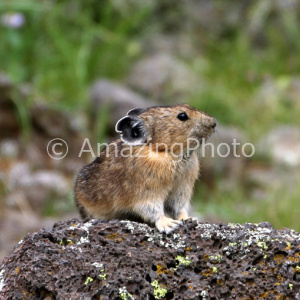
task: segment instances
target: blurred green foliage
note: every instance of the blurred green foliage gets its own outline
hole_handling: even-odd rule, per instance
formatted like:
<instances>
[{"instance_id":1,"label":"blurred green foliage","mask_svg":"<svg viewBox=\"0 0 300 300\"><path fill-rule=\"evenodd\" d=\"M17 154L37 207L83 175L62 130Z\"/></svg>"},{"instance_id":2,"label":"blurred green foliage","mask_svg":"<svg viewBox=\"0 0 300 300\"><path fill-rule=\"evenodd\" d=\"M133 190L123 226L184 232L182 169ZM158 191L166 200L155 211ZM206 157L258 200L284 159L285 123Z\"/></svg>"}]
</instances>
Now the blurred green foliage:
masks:
<instances>
[{"instance_id":1,"label":"blurred green foliage","mask_svg":"<svg viewBox=\"0 0 300 300\"><path fill-rule=\"evenodd\" d=\"M215 219L217 215L222 221L227 221L239 223L243 223L247 222L252 223L258 223L266 221L270 222L276 229L280 229L284 227L293 229L299 232L300 230L299 213L299 202L300 188L291 189L282 187L270 187L264 190L265 196L261 199L248 195L243 188L225 189L219 186L218 185L214 191L208 191L206 185L200 184L197 188L195 197L198 201L195 202L196 210L205 216L211 217Z\"/></svg>"},{"instance_id":2,"label":"blurred green foliage","mask_svg":"<svg viewBox=\"0 0 300 300\"><path fill-rule=\"evenodd\" d=\"M88 0L84 1L52 0L47 1L27 0L19 1L13 0L0 3L0 13L17 12L23 13L26 19L25 25L20 28L8 28L0 25L1 44L0 42L1 71L10 75L15 82L30 82L33 86L34 97L68 109L82 108L86 106L88 94L87 90L90 83L96 78L103 77L120 80L126 76L129 67L135 59L141 55L141 38L154 31L167 33L179 31L186 25L183 18L187 18L182 4L167 0L161 1L143 1L138 6L137 1ZM300 66L299 53L300 55L299 20L296 12L287 11L278 16L272 16L271 2L267 0L265 4L255 0L249 8L245 26L228 27L205 31L200 25L189 32L195 39L195 44L201 40L200 56L191 57L188 62L206 81L206 89L190 101L204 110L212 110L217 118L224 123L236 124L245 128L245 124L284 121L299 123L299 118L289 116L283 104L273 115L257 115L257 109L251 100L255 92L265 76L271 75L276 78L293 76L299 73ZM251 17L264 28L259 41L255 41L249 30ZM228 1L215 1L221 12L227 7ZM205 61L204 66L198 68L199 57L203 57Z\"/></svg>"},{"instance_id":3,"label":"blurred green foliage","mask_svg":"<svg viewBox=\"0 0 300 300\"><path fill-rule=\"evenodd\" d=\"M33 86L34 97L58 105L63 108L76 109L86 105L88 96L87 89L92 80L101 76L120 80L126 73L128 67L139 50L134 38L140 35L144 28L140 26L149 12L148 6L138 6L133 15L129 9L125 10L111 7L109 0L97 1L93 0L81 1L32 1L11 1L0 4L0 13L6 13L18 11L23 13L26 19L26 24L20 28L8 28L0 25L1 45L0 43L1 71L9 74L15 82L30 82Z\"/></svg>"},{"instance_id":4,"label":"blurred green foliage","mask_svg":"<svg viewBox=\"0 0 300 300\"><path fill-rule=\"evenodd\" d=\"M280 88L286 86L293 76L299 76L300 64L299 12L291 10L283 10L279 15L273 12L273 1L268 0L251 2L245 16L245 22L241 21L238 26L217 26L223 10L231 10L231 4L239 1L214 1L220 12L220 16L215 16L216 28L212 30L199 25L187 30L188 18L182 8L184 2L175 2L170 0L158 1L140 1L83 0L27 0L19 1L12 0L0 2L0 14L19 12L25 15L26 23L21 28L10 28L0 25L0 71L9 75L15 83L29 83L33 86L30 98L45 101L61 108L76 111L88 108L88 88L92 81L100 77L118 80L124 79L132 63L143 54L143 37L155 32L172 33L186 29L200 52L189 58L182 58L205 82L205 87L192 97L189 102L200 109L212 114L222 123L235 125L245 130L252 139L256 140L275 125L285 123L300 125L299 108L279 95L276 105L269 106L254 100L265 78L271 77ZM239 190L223 191L219 187L213 192L207 193L203 185L196 193L195 198L199 200L199 210L204 213L212 213L230 221L245 222L271 221L276 227L289 226L300 230L300 222L295 208L298 204L300 192L287 190L269 191L269 200L258 203L254 199L246 198L245 191ZM31 101L24 105L15 97L23 128L29 127L26 117ZM102 123L98 125L98 136L103 137L106 119L103 111ZM259 26L261 30L260 35L253 35L252 30Z\"/></svg>"}]
</instances>

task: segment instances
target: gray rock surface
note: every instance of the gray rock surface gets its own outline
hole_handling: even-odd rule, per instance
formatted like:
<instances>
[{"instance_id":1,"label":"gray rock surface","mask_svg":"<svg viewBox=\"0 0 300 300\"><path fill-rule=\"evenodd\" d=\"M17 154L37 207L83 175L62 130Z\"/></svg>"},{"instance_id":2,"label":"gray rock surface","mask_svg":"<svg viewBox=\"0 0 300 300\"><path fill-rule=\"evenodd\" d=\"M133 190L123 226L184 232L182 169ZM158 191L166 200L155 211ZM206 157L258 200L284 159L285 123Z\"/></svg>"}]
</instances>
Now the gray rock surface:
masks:
<instances>
[{"instance_id":1,"label":"gray rock surface","mask_svg":"<svg viewBox=\"0 0 300 300\"><path fill-rule=\"evenodd\" d=\"M155 105L155 103L145 98L122 85L105 79L94 82L91 88L90 93L92 108L95 112L105 109L112 113L110 114L109 121L111 127L114 127L117 121L121 118L125 116L130 109L139 107L144 108Z\"/></svg>"},{"instance_id":2,"label":"gray rock surface","mask_svg":"<svg viewBox=\"0 0 300 300\"><path fill-rule=\"evenodd\" d=\"M148 96L151 98L156 99L160 102L169 102L173 103L180 102L185 102L187 98L202 87L203 83L189 67L172 55L162 52L143 58L134 65L129 75L128 83L135 89Z\"/></svg>"},{"instance_id":3,"label":"gray rock surface","mask_svg":"<svg viewBox=\"0 0 300 300\"><path fill-rule=\"evenodd\" d=\"M1 230L0 239L0 261L11 252L17 242L30 232L34 232L39 231L41 227L51 226L54 222L58 221L58 218L44 217L40 216L32 210L32 208L28 207L24 201L24 196L21 194L14 196L19 198L14 200L18 202L18 206L20 206L20 209L7 208L3 205L1 205L1 213L0 226ZM72 217L71 213L68 218ZM3 300L2 299L0 295L0 299Z\"/></svg>"},{"instance_id":4,"label":"gray rock surface","mask_svg":"<svg viewBox=\"0 0 300 300\"><path fill-rule=\"evenodd\" d=\"M0 299L151 299L242 299L246 296L250 299L300 299L300 268L299 264L300 252L300 234L290 229L276 230L268 223L252 224L212 224L189 221L168 236L159 232L145 224L126 221L109 221L91 220L83 224L74 218L68 221L56 223L52 229L44 229L28 235L16 245L12 253L5 259L0 267Z\"/></svg>"},{"instance_id":5,"label":"gray rock surface","mask_svg":"<svg viewBox=\"0 0 300 300\"><path fill-rule=\"evenodd\" d=\"M48 170L42 169L34 171L27 162L16 162L11 164L10 169L6 172L0 172L0 175L5 185L10 192L5 198L8 205L15 208L20 207L20 203L22 203L36 213L42 214L45 209L47 202L50 198L57 199L64 203L72 185L73 181L68 181L64 175L58 171ZM51 206L55 205L53 202Z\"/></svg>"},{"instance_id":6,"label":"gray rock surface","mask_svg":"<svg viewBox=\"0 0 300 300\"><path fill-rule=\"evenodd\" d=\"M299 168L300 164L300 128L295 126L282 125L284 126L279 126L271 130L266 136L262 138L258 146L258 150L262 153L270 156L274 164L279 165L283 165L287 167Z\"/></svg>"},{"instance_id":7,"label":"gray rock surface","mask_svg":"<svg viewBox=\"0 0 300 300\"><path fill-rule=\"evenodd\" d=\"M200 147L201 167L201 174L200 178L201 182L205 182L209 187L213 188L215 187L216 175L220 175L227 181L232 181L238 185L238 180L243 172L247 158L242 155L242 148L244 143L248 142L244 133L238 129L232 126L228 126L219 124L214 135L209 140L207 144ZM245 152L250 148L245 147ZM237 143L236 147L233 143Z\"/></svg>"}]
</instances>

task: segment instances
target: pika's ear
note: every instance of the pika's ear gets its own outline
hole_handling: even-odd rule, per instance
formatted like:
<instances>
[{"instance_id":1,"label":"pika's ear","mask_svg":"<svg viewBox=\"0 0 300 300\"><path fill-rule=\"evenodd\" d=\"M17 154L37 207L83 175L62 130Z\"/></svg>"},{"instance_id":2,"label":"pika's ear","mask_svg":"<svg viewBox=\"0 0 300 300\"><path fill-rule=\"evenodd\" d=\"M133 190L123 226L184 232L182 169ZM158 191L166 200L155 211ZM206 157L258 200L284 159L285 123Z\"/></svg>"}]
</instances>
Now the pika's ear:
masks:
<instances>
[{"instance_id":1,"label":"pika's ear","mask_svg":"<svg viewBox=\"0 0 300 300\"><path fill-rule=\"evenodd\" d=\"M147 142L147 130L143 120L140 119L134 116L126 116L124 117L118 121L115 127L116 132L120 133L122 141L130 145L139 145Z\"/></svg>"},{"instance_id":2,"label":"pika's ear","mask_svg":"<svg viewBox=\"0 0 300 300\"><path fill-rule=\"evenodd\" d=\"M137 116L146 111L146 109L142 108L135 108L133 109L132 109L129 111L127 113L128 116Z\"/></svg>"}]
</instances>

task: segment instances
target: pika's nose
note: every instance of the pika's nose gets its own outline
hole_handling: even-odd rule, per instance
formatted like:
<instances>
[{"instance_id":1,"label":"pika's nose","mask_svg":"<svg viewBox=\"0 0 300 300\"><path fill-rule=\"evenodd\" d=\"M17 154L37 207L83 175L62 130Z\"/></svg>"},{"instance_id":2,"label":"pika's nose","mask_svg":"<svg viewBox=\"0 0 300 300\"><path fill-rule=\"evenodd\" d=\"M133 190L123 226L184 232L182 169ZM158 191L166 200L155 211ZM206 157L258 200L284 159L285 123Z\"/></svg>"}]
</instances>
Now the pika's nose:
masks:
<instances>
[{"instance_id":1,"label":"pika's nose","mask_svg":"<svg viewBox=\"0 0 300 300\"><path fill-rule=\"evenodd\" d=\"M217 122L215 118L209 115L205 114L204 117L201 118L201 125L206 127L209 128L215 129L216 125L217 127Z\"/></svg>"},{"instance_id":2,"label":"pika's nose","mask_svg":"<svg viewBox=\"0 0 300 300\"><path fill-rule=\"evenodd\" d=\"M214 130L217 125L217 120L214 118L213 118L211 126Z\"/></svg>"}]
</instances>

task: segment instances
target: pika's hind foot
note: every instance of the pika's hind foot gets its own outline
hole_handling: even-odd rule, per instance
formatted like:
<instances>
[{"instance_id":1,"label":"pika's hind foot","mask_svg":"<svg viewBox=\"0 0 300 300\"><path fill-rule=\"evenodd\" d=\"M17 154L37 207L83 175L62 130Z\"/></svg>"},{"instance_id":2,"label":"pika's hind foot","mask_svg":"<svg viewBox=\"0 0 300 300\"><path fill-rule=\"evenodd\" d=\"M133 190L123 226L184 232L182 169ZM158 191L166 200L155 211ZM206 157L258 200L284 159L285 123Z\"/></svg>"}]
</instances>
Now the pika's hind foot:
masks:
<instances>
[{"instance_id":1,"label":"pika's hind foot","mask_svg":"<svg viewBox=\"0 0 300 300\"><path fill-rule=\"evenodd\" d=\"M163 232L165 232L167 234L171 233L173 231L180 225L182 225L182 221L180 220L174 220L174 219L163 216L157 220L155 224L157 229L162 233Z\"/></svg>"}]
</instances>

